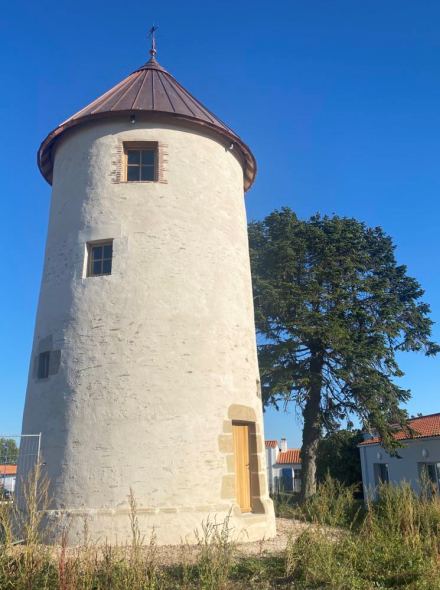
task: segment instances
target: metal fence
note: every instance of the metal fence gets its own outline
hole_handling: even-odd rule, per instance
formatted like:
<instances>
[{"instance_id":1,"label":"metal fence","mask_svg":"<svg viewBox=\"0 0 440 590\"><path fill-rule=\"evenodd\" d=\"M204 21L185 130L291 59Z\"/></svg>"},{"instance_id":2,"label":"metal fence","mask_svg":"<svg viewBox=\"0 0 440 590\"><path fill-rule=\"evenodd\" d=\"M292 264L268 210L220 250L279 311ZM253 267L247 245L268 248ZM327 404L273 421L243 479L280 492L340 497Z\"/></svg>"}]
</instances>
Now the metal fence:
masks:
<instances>
[{"instance_id":1,"label":"metal fence","mask_svg":"<svg viewBox=\"0 0 440 590\"><path fill-rule=\"evenodd\" d=\"M15 490L17 468L18 464L21 473L32 473L40 460L41 438L41 433L37 434L30 434L14 435L0 434L0 497L7 498L12 495Z\"/></svg>"}]
</instances>

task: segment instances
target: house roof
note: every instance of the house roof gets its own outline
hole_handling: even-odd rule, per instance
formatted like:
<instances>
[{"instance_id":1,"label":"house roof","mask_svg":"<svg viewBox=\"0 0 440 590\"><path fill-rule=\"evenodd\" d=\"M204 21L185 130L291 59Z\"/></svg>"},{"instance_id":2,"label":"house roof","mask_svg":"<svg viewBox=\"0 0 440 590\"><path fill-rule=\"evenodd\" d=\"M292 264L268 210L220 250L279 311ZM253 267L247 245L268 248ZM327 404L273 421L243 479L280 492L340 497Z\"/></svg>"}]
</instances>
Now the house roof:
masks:
<instances>
[{"instance_id":1,"label":"house roof","mask_svg":"<svg viewBox=\"0 0 440 590\"><path fill-rule=\"evenodd\" d=\"M17 469L17 465L13 465L9 464L7 465L0 465L0 477L4 476L15 475L16 475Z\"/></svg>"},{"instance_id":2,"label":"house roof","mask_svg":"<svg viewBox=\"0 0 440 590\"><path fill-rule=\"evenodd\" d=\"M300 449L289 449L286 451L282 451L278 454L277 459L277 464L291 464L295 463L296 464L301 463Z\"/></svg>"},{"instance_id":3,"label":"house roof","mask_svg":"<svg viewBox=\"0 0 440 590\"><path fill-rule=\"evenodd\" d=\"M268 448L278 448L278 441L276 440L265 440L265 447Z\"/></svg>"},{"instance_id":4,"label":"house roof","mask_svg":"<svg viewBox=\"0 0 440 590\"><path fill-rule=\"evenodd\" d=\"M409 419L408 422L408 430L399 429L393 434L394 440L410 440L416 438L423 438L440 437L440 413L433 414ZM380 437L373 437L362 442L357 446L361 446L374 444L378 444L382 441Z\"/></svg>"},{"instance_id":5,"label":"house roof","mask_svg":"<svg viewBox=\"0 0 440 590\"><path fill-rule=\"evenodd\" d=\"M187 122L212 130L230 142L241 157L244 174L244 187L246 191L252 184L256 174L256 161L250 149L233 130L229 127L179 84L176 79L159 64L153 55L149 61L95 100L51 131L39 148L38 163L42 175L51 185L54 162L54 147L61 136L70 128L98 119L141 113L150 120L165 116Z\"/></svg>"}]
</instances>

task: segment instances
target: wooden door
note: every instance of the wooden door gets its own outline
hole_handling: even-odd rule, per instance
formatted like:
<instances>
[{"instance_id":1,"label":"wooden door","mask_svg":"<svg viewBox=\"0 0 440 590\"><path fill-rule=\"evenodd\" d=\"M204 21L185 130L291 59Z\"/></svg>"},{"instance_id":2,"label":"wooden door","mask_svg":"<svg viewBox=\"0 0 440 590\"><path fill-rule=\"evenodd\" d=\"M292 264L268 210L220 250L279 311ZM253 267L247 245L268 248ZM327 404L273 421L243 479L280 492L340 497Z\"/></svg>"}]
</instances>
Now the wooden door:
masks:
<instances>
[{"instance_id":1,"label":"wooden door","mask_svg":"<svg viewBox=\"0 0 440 590\"><path fill-rule=\"evenodd\" d=\"M250 470L249 445L249 427L245 424L233 424L233 435L235 462L235 481L236 499L242 512L251 512Z\"/></svg>"}]
</instances>

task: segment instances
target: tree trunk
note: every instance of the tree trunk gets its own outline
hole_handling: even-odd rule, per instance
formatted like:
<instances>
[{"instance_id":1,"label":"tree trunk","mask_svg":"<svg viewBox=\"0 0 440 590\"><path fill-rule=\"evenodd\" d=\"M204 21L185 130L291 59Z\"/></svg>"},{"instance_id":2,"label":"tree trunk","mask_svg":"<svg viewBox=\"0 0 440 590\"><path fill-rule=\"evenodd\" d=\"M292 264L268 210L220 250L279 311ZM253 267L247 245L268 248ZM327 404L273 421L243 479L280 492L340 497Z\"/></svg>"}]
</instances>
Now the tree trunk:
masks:
<instances>
[{"instance_id":1,"label":"tree trunk","mask_svg":"<svg viewBox=\"0 0 440 590\"><path fill-rule=\"evenodd\" d=\"M308 398L303 413L304 420L303 433L303 439L301 451L301 464L302 462L301 477L302 483L300 497L302 503L316 493L316 461L318 445L321 435L321 419L320 410L323 362L322 354L312 353L311 364L310 362L311 382Z\"/></svg>"}]
</instances>

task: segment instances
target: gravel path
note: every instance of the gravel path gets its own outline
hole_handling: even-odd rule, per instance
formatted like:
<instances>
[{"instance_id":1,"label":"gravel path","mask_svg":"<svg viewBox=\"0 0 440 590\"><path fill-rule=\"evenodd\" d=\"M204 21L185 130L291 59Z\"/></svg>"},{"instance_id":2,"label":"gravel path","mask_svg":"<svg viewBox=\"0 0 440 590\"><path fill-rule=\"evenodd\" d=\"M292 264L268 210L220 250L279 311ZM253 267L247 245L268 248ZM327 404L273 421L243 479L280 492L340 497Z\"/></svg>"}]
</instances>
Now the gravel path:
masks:
<instances>
[{"instance_id":1,"label":"gravel path","mask_svg":"<svg viewBox=\"0 0 440 590\"><path fill-rule=\"evenodd\" d=\"M284 518L277 518L276 521L277 533L275 538L251 543L242 543L237 545L238 552L242 555L259 555L279 553L285 550L289 538L297 538L304 530L308 529L312 525L297 520Z\"/></svg>"},{"instance_id":2,"label":"gravel path","mask_svg":"<svg viewBox=\"0 0 440 590\"><path fill-rule=\"evenodd\" d=\"M276 518L277 534L275 538L256 542L246 543L238 543L236 547L239 556L266 555L281 553L286 547L289 538L295 538L312 525L297 520L282 518ZM155 556L161 565L171 565L184 562L187 563L194 563L197 559L200 550L197 546L189 545L184 545L180 546L159 546L154 549Z\"/></svg>"}]
</instances>

